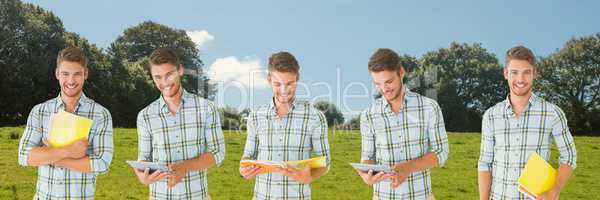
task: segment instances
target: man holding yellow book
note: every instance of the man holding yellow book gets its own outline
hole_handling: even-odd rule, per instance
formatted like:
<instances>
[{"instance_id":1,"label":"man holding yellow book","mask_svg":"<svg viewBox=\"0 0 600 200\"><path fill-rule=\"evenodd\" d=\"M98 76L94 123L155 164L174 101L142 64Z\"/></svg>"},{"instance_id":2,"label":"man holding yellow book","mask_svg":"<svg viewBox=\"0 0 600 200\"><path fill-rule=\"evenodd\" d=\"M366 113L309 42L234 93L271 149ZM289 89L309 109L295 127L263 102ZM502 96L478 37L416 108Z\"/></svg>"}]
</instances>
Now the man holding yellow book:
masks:
<instances>
[{"instance_id":1,"label":"man holding yellow book","mask_svg":"<svg viewBox=\"0 0 600 200\"><path fill-rule=\"evenodd\" d=\"M60 90L59 96L37 105L32 110L28 118L27 124L19 145L19 164L23 166L38 166L38 179L34 199L94 199L96 176L108 171L113 156L112 119L108 110L84 95L83 90L84 83L88 76L87 60L83 51L77 48L69 47L60 51L57 60L57 67L55 71L55 75L59 82ZM83 124L82 129L75 127ZM83 138L76 141L71 141L77 138Z\"/></svg>"},{"instance_id":2,"label":"man holding yellow book","mask_svg":"<svg viewBox=\"0 0 600 200\"><path fill-rule=\"evenodd\" d=\"M279 52L272 55L269 60L267 80L273 91L273 97L269 105L261 106L249 114L247 124L247 137L242 160L287 161L303 160L311 158L311 154L318 156L325 156L325 163L314 168L309 164L299 164L295 162L284 164L291 167L275 167L272 173L263 173L266 169L262 167L252 167L241 163L240 170L241 175L247 179L256 178L253 200L284 199L296 200L311 199L310 183L327 173L331 160L327 134L328 132L326 120L323 114L308 102L295 99L296 85L299 78L299 64L293 55L287 52Z\"/></svg>"},{"instance_id":3,"label":"man holding yellow book","mask_svg":"<svg viewBox=\"0 0 600 200\"><path fill-rule=\"evenodd\" d=\"M559 107L533 94L532 86L537 75L535 57L529 48L518 46L508 50L506 56L506 65L503 72L508 84L510 92L507 99L490 108L484 113L482 121L482 132L480 156L478 166L480 199L527 199L526 195L520 193L518 180L529 158L536 153L546 160L550 159L550 151L553 141L557 144L560 164L556 178L551 189L539 195L537 199L553 200L558 199L561 190L566 184L573 170L576 166L576 150L572 135L569 131L564 113Z\"/></svg>"},{"instance_id":4,"label":"man holding yellow book","mask_svg":"<svg viewBox=\"0 0 600 200\"><path fill-rule=\"evenodd\" d=\"M149 186L150 190L149 199L200 199L204 200L211 199L208 192L207 173L208 168L221 165L225 156L225 144L218 111L214 103L184 90L181 85L184 69L178 58L174 49L168 48L158 48L152 52L149 58L151 76L162 96L140 111L137 117L138 145L138 160L151 162L168 166L169 172L157 170L151 173L148 168L144 170L133 169L141 183Z\"/></svg>"}]
</instances>

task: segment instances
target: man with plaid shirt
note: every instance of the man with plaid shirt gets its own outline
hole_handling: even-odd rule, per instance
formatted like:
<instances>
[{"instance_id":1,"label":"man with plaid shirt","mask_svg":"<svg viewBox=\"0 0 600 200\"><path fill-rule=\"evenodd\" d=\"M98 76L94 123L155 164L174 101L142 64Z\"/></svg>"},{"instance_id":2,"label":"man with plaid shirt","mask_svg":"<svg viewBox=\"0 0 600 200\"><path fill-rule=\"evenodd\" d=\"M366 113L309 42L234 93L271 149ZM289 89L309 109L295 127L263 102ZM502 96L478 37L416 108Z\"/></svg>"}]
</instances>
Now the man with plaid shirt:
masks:
<instances>
[{"instance_id":1,"label":"man with plaid shirt","mask_svg":"<svg viewBox=\"0 0 600 200\"><path fill-rule=\"evenodd\" d=\"M480 155L478 166L480 199L526 199L527 197L518 191L518 180L525 165L531 154L535 152L539 154L548 161L552 142L556 142L560 154L559 159L560 164L556 181L551 190L544 193L537 199L553 200L558 199L561 190L566 184L573 170L576 166L576 151L574 142L567 125L567 121L563 112L559 107L540 98L532 93L533 82L537 75L534 55L527 47L517 46L507 51L504 75L508 82L510 92L507 99L488 109L484 114L482 121L482 133Z\"/></svg>"},{"instance_id":2,"label":"man with plaid shirt","mask_svg":"<svg viewBox=\"0 0 600 200\"><path fill-rule=\"evenodd\" d=\"M181 79L183 75L183 66L179 63L175 51L169 48L158 48L150 56L150 70L154 83L161 93L161 97L139 112L137 120L138 137L138 160L154 162L167 165L171 171L167 173L158 170L150 173L148 169L142 171L134 169L139 181L146 185L150 185L150 199L210 199L207 183L207 169L215 165L219 165L223 162L225 154L224 137L221 128L218 110L213 103L193 94L186 92L181 85Z\"/></svg>"},{"instance_id":3,"label":"man with plaid shirt","mask_svg":"<svg viewBox=\"0 0 600 200\"><path fill-rule=\"evenodd\" d=\"M367 164L386 165L392 167L395 173L388 174L381 172L375 174L371 171L365 172L356 170L366 184L373 185L374 190L373 195L373 200L386 199L434 199L431 187L430 170L437 165L443 166L448 157L449 148L441 110L437 103L433 100L410 91L402 85L405 72L398 55L390 49L378 49L370 58L368 66L371 77L382 96L361 114L360 118L362 141L362 147L361 162Z\"/></svg>"},{"instance_id":4,"label":"man with plaid shirt","mask_svg":"<svg viewBox=\"0 0 600 200\"><path fill-rule=\"evenodd\" d=\"M270 105L260 107L252 112L248 117L247 126L248 133L244 153L242 159L280 161L304 160L310 158L312 153L316 156L326 156L327 167L312 169L307 165L300 169L292 168L278 168L274 173L262 173L264 169L255 167L240 167L240 174L247 179L256 178L253 200L268 200L279 199L296 200L311 199L310 183L327 173L331 161L327 133L327 124L324 115L309 103L295 99L296 84L299 77L299 66L294 56L286 52L280 52L272 55L269 60L268 75L268 81L272 88L274 95Z\"/></svg>"},{"instance_id":5,"label":"man with plaid shirt","mask_svg":"<svg viewBox=\"0 0 600 200\"><path fill-rule=\"evenodd\" d=\"M88 75L87 60L84 53L80 48L68 47L59 52L55 74L61 89L59 96L35 106L29 115L25 130L20 141L18 162L23 166L38 166L38 177L34 199L94 199L96 176L108 172L113 153L112 118L107 109L85 96L83 92L83 87ZM50 117L54 114L63 110L80 116L92 119L93 123L87 139L77 141L67 146L57 148L47 145L47 140L50 128Z\"/></svg>"}]
</instances>

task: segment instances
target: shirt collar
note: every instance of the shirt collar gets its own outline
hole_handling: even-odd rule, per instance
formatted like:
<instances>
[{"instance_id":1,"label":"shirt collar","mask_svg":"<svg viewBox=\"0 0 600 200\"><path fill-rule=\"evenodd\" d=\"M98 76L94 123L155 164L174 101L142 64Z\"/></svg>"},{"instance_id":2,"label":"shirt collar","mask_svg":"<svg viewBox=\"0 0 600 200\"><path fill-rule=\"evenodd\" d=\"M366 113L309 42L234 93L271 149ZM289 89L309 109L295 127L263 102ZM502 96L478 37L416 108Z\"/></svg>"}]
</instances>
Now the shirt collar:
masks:
<instances>
[{"instance_id":1,"label":"shirt collar","mask_svg":"<svg viewBox=\"0 0 600 200\"><path fill-rule=\"evenodd\" d=\"M79 100L75 106L75 110L76 112L79 108L87 106L87 104L89 101L89 100L86 95L82 92L81 96L80 96ZM62 100L60 92L59 94L55 99L57 104L56 109L57 107L57 111L61 109L65 110L64 109L64 103Z\"/></svg>"},{"instance_id":2,"label":"shirt collar","mask_svg":"<svg viewBox=\"0 0 600 200\"><path fill-rule=\"evenodd\" d=\"M528 107L535 104L539 101L539 97L534 93L532 91L532 94L528 100L528 104L527 107ZM505 110L513 109L510 101L510 93L505 100L505 104L504 106Z\"/></svg>"},{"instance_id":3,"label":"shirt collar","mask_svg":"<svg viewBox=\"0 0 600 200\"><path fill-rule=\"evenodd\" d=\"M391 107L391 106L385 97L381 96L383 97L380 98L382 103L380 108L382 113L391 112L392 112ZM405 86L403 86L404 91L403 96L403 101L402 110L405 106L406 107L407 102L407 98L411 96L412 94L412 92Z\"/></svg>"},{"instance_id":4,"label":"shirt collar","mask_svg":"<svg viewBox=\"0 0 600 200\"><path fill-rule=\"evenodd\" d=\"M275 97L273 97L272 96L271 101L269 105L269 108L272 112L276 114L277 113L277 109L275 103ZM299 101L295 96L290 106L290 108L288 112L288 114L290 110L291 111L295 108Z\"/></svg>"},{"instance_id":5,"label":"shirt collar","mask_svg":"<svg viewBox=\"0 0 600 200\"><path fill-rule=\"evenodd\" d=\"M181 101L181 105L183 105L186 101L186 100L192 96L192 94L187 92L185 89L181 88L182 92ZM159 106L162 110L163 109L167 107L166 101L165 101L163 96L162 93L159 99Z\"/></svg>"}]
</instances>

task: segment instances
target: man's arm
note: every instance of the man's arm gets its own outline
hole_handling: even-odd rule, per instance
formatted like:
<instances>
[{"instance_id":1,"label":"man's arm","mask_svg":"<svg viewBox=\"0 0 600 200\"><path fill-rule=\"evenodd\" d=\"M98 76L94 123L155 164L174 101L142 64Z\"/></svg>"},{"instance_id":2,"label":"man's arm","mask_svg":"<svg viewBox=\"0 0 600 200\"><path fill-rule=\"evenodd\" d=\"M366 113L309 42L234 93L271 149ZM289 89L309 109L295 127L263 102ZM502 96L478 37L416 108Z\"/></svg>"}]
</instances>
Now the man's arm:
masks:
<instances>
[{"instance_id":1,"label":"man's arm","mask_svg":"<svg viewBox=\"0 0 600 200\"><path fill-rule=\"evenodd\" d=\"M88 156L84 156L86 157L78 158L66 158L58 161L54 163L54 164L59 166L84 173L88 173L92 172L91 166L90 164L90 160Z\"/></svg>"},{"instance_id":2,"label":"man's arm","mask_svg":"<svg viewBox=\"0 0 600 200\"><path fill-rule=\"evenodd\" d=\"M114 144L113 143L113 132L112 119L111 115L108 111L104 109L101 114L101 118L95 121L96 125L95 126L94 132L90 133L91 136L93 136L91 142L91 153L87 156L89 157L82 160L72 161L68 163L69 166L76 167L73 169L79 170L84 169L82 170L88 169L90 173L100 174L108 172L112 160ZM84 161L88 162L89 168L82 166Z\"/></svg>"},{"instance_id":3,"label":"man's arm","mask_svg":"<svg viewBox=\"0 0 600 200\"><path fill-rule=\"evenodd\" d=\"M494 147L495 143L492 130L490 126L491 120L489 117L489 110L483 115L482 122L481 142L480 147L480 157L478 163L478 184L480 200L488 200L490 196L492 178L491 171L492 167L492 163L494 156Z\"/></svg>"},{"instance_id":4,"label":"man's arm","mask_svg":"<svg viewBox=\"0 0 600 200\"><path fill-rule=\"evenodd\" d=\"M317 109L313 107L316 112L317 120L313 121L315 123L315 127L311 131L311 137L313 148L314 154L318 156L326 156L326 167L317 168L311 169L311 182L319 178L327 173L331 166L331 157L330 148L328 140L328 128L326 119L324 115Z\"/></svg>"},{"instance_id":5,"label":"man's arm","mask_svg":"<svg viewBox=\"0 0 600 200\"><path fill-rule=\"evenodd\" d=\"M49 147L44 146L42 142L43 133L42 120L40 117L41 113L41 105L37 105L33 107L28 116L27 124L20 140L19 147L18 161L20 165L25 166L38 166L50 164L55 162L66 157L68 153L61 149L57 149Z\"/></svg>"},{"instance_id":6,"label":"man's arm","mask_svg":"<svg viewBox=\"0 0 600 200\"><path fill-rule=\"evenodd\" d=\"M414 170L419 171L435 167L438 163L440 167L443 167L448 159L449 149L447 133L446 133L443 116L441 109L438 104L434 101L432 101L432 109L430 113L430 121L429 119L427 134L428 132L428 141L430 148L430 152L419 158L412 163L409 162Z\"/></svg>"},{"instance_id":7,"label":"man's arm","mask_svg":"<svg viewBox=\"0 0 600 200\"><path fill-rule=\"evenodd\" d=\"M556 108L555 112L556 116L553 123L552 135L557 145L557 148L559 152L559 166L557 178L554 185L551 190L541 195L545 199L557 199L557 198L564 187L567 183L573 171L576 166L576 150L573 138L568 128L566 117L560 108Z\"/></svg>"},{"instance_id":8,"label":"man's arm","mask_svg":"<svg viewBox=\"0 0 600 200\"><path fill-rule=\"evenodd\" d=\"M394 170L397 171L403 171L406 173L410 174L416 172L425 170L430 169L437 166L439 161L438 162L438 157L436 153L430 152L419 158L408 161L404 163L398 164L394 166Z\"/></svg>"},{"instance_id":9,"label":"man's arm","mask_svg":"<svg viewBox=\"0 0 600 200\"><path fill-rule=\"evenodd\" d=\"M201 162L197 160L198 164L192 165L197 167L193 169L205 169L213 165L220 166L224 160L225 156L225 144L223 132L221 128L219 111L216 108L212 103L209 103L209 111L208 111L203 132L204 132L204 138L207 150L209 154L203 154L197 158L205 160Z\"/></svg>"},{"instance_id":10,"label":"man's arm","mask_svg":"<svg viewBox=\"0 0 600 200\"><path fill-rule=\"evenodd\" d=\"M490 196L491 186L491 182L492 176L490 171L479 171L478 174L478 185L480 200L488 200Z\"/></svg>"},{"instance_id":11,"label":"man's arm","mask_svg":"<svg viewBox=\"0 0 600 200\"><path fill-rule=\"evenodd\" d=\"M27 161L27 165L30 166L40 166L45 165L52 164L60 160L67 158L68 153L64 149L54 148L46 146L42 146L40 147L35 147L31 148Z\"/></svg>"}]
</instances>

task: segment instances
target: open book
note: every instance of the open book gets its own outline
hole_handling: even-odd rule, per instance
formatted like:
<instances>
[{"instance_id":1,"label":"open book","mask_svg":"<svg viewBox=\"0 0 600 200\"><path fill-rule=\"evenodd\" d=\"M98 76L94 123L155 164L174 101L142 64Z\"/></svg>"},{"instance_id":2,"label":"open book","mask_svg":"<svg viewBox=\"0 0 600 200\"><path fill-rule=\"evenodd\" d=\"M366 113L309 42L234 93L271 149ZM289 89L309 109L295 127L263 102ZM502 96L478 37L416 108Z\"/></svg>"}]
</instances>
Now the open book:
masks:
<instances>
[{"instance_id":1,"label":"open book","mask_svg":"<svg viewBox=\"0 0 600 200\"><path fill-rule=\"evenodd\" d=\"M526 196L532 199L536 199L538 196L552 188L555 182L557 174L557 171L538 154L534 152L530 157L527 163L518 180L519 186L519 191Z\"/></svg>"},{"instance_id":2,"label":"open book","mask_svg":"<svg viewBox=\"0 0 600 200\"><path fill-rule=\"evenodd\" d=\"M61 147L69 145L75 141L88 138L88 135L92 126L93 120L83 117L64 111L61 111L57 113L52 115L50 119L50 129L48 139L48 143L53 147Z\"/></svg>"},{"instance_id":3,"label":"open book","mask_svg":"<svg viewBox=\"0 0 600 200\"><path fill-rule=\"evenodd\" d=\"M317 168L326 167L326 159L326 156L317 157L309 159L304 160L290 161L274 161L252 160L240 160L240 167L256 167L263 168L265 173L273 172L278 168L301 168L307 165L311 168Z\"/></svg>"}]
</instances>

